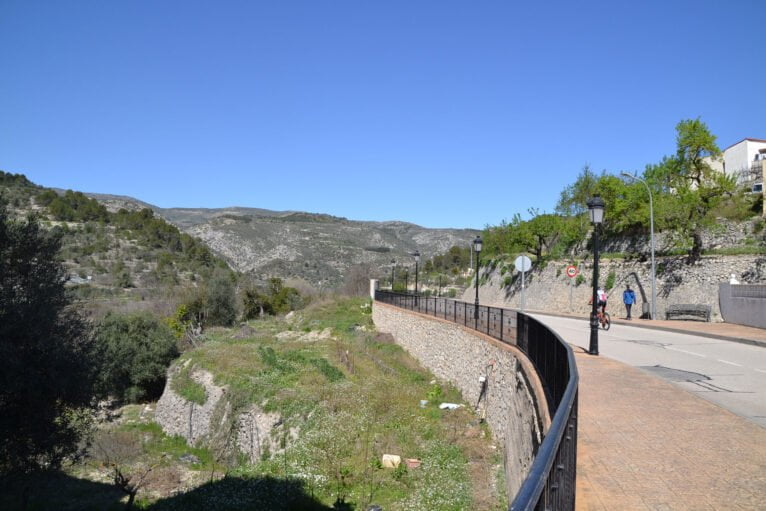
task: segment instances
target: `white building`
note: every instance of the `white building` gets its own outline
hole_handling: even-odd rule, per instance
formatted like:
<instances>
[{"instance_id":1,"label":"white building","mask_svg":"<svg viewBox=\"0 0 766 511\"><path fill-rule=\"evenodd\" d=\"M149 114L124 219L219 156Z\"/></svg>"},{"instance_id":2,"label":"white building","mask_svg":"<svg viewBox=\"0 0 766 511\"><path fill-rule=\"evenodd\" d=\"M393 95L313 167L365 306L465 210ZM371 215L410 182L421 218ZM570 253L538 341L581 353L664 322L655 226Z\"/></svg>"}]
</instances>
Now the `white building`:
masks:
<instances>
[{"instance_id":1,"label":"white building","mask_svg":"<svg viewBox=\"0 0 766 511\"><path fill-rule=\"evenodd\" d=\"M736 177L739 184L749 186L755 192L763 192L763 186L764 166L766 162L766 140L751 138L746 138L724 149L720 159L714 160L707 157L707 161L713 169Z\"/></svg>"}]
</instances>

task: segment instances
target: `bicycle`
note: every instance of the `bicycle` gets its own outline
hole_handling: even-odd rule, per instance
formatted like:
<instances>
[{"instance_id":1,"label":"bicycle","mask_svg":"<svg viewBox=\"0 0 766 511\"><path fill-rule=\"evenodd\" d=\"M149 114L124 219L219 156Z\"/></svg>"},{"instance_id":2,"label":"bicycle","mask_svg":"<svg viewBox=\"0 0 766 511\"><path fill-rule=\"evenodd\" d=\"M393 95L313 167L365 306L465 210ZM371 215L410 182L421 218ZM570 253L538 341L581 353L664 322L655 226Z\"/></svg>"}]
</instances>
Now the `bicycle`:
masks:
<instances>
[{"instance_id":1,"label":"bicycle","mask_svg":"<svg viewBox=\"0 0 766 511\"><path fill-rule=\"evenodd\" d=\"M601 326L605 331L609 330L611 325L611 321L609 313L600 311L597 312L597 317Z\"/></svg>"},{"instance_id":2,"label":"bicycle","mask_svg":"<svg viewBox=\"0 0 766 511\"><path fill-rule=\"evenodd\" d=\"M597 308L597 312L596 316L599 323L602 328L606 331L610 330L611 323L611 319L609 313L603 311L600 304ZM592 306L592 300L589 300L588 304Z\"/></svg>"}]
</instances>

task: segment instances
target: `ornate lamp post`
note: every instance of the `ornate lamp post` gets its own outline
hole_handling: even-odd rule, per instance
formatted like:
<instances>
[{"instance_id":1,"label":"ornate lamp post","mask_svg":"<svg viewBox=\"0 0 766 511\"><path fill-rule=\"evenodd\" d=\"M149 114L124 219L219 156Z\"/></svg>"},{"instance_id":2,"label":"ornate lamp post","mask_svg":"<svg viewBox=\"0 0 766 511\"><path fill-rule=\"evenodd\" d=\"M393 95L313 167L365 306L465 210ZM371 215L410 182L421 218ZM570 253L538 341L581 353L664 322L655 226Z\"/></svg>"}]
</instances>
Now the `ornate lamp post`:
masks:
<instances>
[{"instance_id":1,"label":"ornate lamp post","mask_svg":"<svg viewBox=\"0 0 766 511\"><path fill-rule=\"evenodd\" d=\"M478 329L479 309L479 279L480 257L480 253L482 249L482 241L481 237L477 235L473 242L474 252L476 253L476 257L475 288L476 293L475 296L474 319L475 319L475 328Z\"/></svg>"},{"instance_id":2,"label":"ornate lamp post","mask_svg":"<svg viewBox=\"0 0 766 511\"><path fill-rule=\"evenodd\" d=\"M651 319L656 319L656 278L655 255L654 227L653 222L653 202L651 190L646 181L642 179L622 171L621 175L630 179L642 182L647 190L649 196L650 216L650 233L651 255L651 289L652 293L651 312Z\"/></svg>"},{"instance_id":3,"label":"ornate lamp post","mask_svg":"<svg viewBox=\"0 0 766 511\"><path fill-rule=\"evenodd\" d=\"M395 276L396 260L392 259L391 262L392 266L391 275L391 291L393 292L394 290Z\"/></svg>"},{"instance_id":4,"label":"ornate lamp post","mask_svg":"<svg viewBox=\"0 0 766 511\"><path fill-rule=\"evenodd\" d=\"M594 226L593 243L594 258L593 279L592 310L590 320L590 335L589 354L594 355L598 355L598 331L599 321L597 316L598 302L597 292L598 290L599 265L599 229L603 220L605 205L604 201L597 194L587 201L590 219Z\"/></svg>"},{"instance_id":5,"label":"ornate lamp post","mask_svg":"<svg viewBox=\"0 0 766 511\"><path fill-rule=\"evenodd\" d=\"M419 251L414 251L413 255L415 259L415 305L417 308L418 304L418 266L420 259L420 255Z\"/></svg>"}]
</instances>

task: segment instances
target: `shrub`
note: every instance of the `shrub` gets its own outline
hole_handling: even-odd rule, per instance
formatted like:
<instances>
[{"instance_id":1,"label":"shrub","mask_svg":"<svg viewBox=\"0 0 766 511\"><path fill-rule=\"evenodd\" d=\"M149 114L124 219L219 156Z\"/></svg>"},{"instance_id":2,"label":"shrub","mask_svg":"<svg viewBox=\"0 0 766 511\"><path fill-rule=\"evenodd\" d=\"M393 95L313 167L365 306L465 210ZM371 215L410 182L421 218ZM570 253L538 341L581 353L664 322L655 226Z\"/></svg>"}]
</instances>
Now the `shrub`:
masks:
<instances>
[{"instance_id":1,"label":"shrub","mask_svg":"<svg viewBox=\"0 0 766 511\"><path fill-rule=\"evenodd\" d=\"M100 358L99 377L99 390L102 395L110 394L130 402L158 398L164 388L166 371L172 360L178 356L175 336L168 326L158 319L147 313L140 313L125 315L110 313L97 325L96 334Z\"/></svg>"},{"instance_id":2,"label":"shrub","mask_svg":"<svg viewBox=\"0 0 766 511\"><path fill-rule=\"evenodd\" d=\"M229 326L234 323L237 315L235 291L229 273L223 270L216 270L211 278L208 287L206 309L207 307L207 323L214 325Z\"/></svg>"},{"instance_id":3,"label":"shrub","mask_svg":"<svg viewBox=\"0 0 766 511\"><path fill-rule=\"evenodd\" d=\"M616 274L614 271L610 271L610 272L607 277L605 284L605 290L610 290L614 287L616 279Z\"/></svg>"},{"instance_id":4,"label":"shrub","mask_svg":"<svg viewBox=\"0 0 766 511\"><path fill-rule=\"evenodd\" d=\"M290 311L297 310L305 306L307 301L296 288L284 286L282 280L278 278L273 278L269 280L268 290L254 288L245 290L243 298L243 317L246 319L252 319L260 316L261 312L272 315L284 314Z\"/></svg>"},{"instance_id":5,"label":"shrub","mask_svg":"<svg viewBox=\"0 0 766 511\"><path fill-rule=\"evenodd\" d=\"M585 278L582 274L578 274L575 281L575 285L578 286L579 286L584 283L586 279Z\"/></svg>"}]
</instances>

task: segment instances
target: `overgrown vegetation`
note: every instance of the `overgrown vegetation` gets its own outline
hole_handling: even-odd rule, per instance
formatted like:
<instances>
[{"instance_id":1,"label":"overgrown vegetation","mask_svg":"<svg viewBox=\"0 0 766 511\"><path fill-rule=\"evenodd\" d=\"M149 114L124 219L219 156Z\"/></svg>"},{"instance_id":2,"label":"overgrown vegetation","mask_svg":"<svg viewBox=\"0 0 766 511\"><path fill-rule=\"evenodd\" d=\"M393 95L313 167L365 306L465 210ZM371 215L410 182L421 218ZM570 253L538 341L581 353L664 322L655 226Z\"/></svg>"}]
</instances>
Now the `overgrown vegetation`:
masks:
<instances>
[{"instance_id":1,"label":"overgrown vegetation","mask_svg":"<svg viewBox=\"0 0 766 511\"><path fill-rule=\"evenodd\" d=\"M97 352L100 363L98 388L101 394L113 396L128 402L159 399L165 383L165 375L170 362L178 356L175 337L167 325L148 313L137 313L126 315L110 313L96 325Z\"/></svg>"},{"instance_id":2,"label":"overgrown vegetation","mask_svg":"<svg viewBox=\"0 0 766 511\"><path fill-rule=\"evenodd\" d=\"M712 170L706 158L719 158L721 153L716 143L716 138L701 119L680 121L676 127L677 150L674 155L663 157L659 163L647 165L639 177L646 181L652 192L654 207L655 230L673 233L673 243L666 251L681 250L687 254L689 263L698 260L704 251L702 231L716 224L718 218L741 220L750 218L760 212L761 197L737 188L735 177ZM624 180L606 171L598 175L586 165L574 183L564 187L554 213L545 213L533 208L529 210L530 218L525 220L518 214L511 221L487 228L483 233L487 255L491 257L506 254L530 253L540 265L546 259L575 255L584 249L592 226L587 217L587 200L594 195L600 195L606 203L606 213L602 229L605 240L649 233L649 205L646 189L640 181Z\"/></svg>"},{"instance_id":3,"label":"overgrown vegetation","mask_svg":"<svg viewBox=\"0 0 766 511\"><path fill-rule=\"evenodd\" d=\"M437 383L397 345L373 331L367 299L344 299L316 302L289 321L267 317L257 322L258 335L245 339L219 332L212 335L204 346L181 356L185 382L192 371L202 369L212 372L218 385L228 385L227 395L232 408L226 417L232 417L256 404L266 412L278 413L281 419L279 428L271 434L279 446L255 464L237 462L228 475L244 482L269 478L273 481L300 481L304 492L331 509L364 509L371 504L380 504L385 509L464 509L472 507L471 475L466 471L466 463L478 455L492 475L494 459L488 450L486 432L465 408L450 412L437 409L441 401L462 401L455 388ZM421 467L407 470L404 462L398 470L383 469L379 459L387 452L422 461ZM226 495L241 507L266 496L256 494L246 496ZM202 507L202 494L184 500L185 505ZM476 428L478 438L464 436L465 427ZM497 496L490 508L503 507ZM424 398L430 402L423 409L417 405Z\"/></svg>"},{"instance_id":4,"label":"overgrown vegetation","mask_svg":"<svg viewBox=\"0 0 766 511\"><path fill-rule=\"evenodd\" d=\"M257 318L263 315L278 315L287 313L301 308L308 302L308 297L303 297L298 290L292 287L285 286L282 280L278 278L271 278L266 286L253 286L245 290L243 296L243 319L252 319Z\"/></svg>"}]
</instances>

